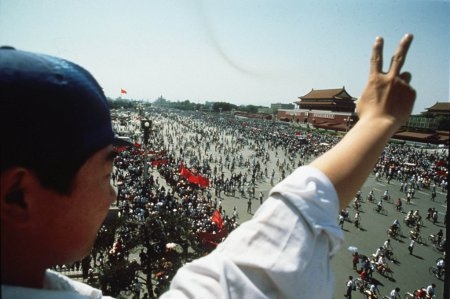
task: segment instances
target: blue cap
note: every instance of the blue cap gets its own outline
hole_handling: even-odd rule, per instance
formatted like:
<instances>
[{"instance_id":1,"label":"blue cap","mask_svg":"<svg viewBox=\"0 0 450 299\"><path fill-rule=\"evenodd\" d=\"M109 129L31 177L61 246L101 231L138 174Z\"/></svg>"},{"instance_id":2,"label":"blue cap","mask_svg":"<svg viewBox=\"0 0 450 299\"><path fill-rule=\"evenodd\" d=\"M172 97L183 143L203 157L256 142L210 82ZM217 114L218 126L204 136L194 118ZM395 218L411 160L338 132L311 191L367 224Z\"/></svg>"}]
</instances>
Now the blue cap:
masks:
<instances>
[{"instance_id":1,"label":"blue cap","mask_svg":"<svg viewBox=\"0 0 450 299\"><path fill-rule=\"evenodd\" d=\"M66 163L73 163L80 166L95 152L114 142L114 137L108 104L102 89L92 75L80 66L66 60L46 55L17 50L11 47L0 47L0 118L2 139L1 160L1 170L14 166L26 166L38 163L48 163L62 166ZM13 163L23 165L9 165Z\"/></svg>"}]
</instances>

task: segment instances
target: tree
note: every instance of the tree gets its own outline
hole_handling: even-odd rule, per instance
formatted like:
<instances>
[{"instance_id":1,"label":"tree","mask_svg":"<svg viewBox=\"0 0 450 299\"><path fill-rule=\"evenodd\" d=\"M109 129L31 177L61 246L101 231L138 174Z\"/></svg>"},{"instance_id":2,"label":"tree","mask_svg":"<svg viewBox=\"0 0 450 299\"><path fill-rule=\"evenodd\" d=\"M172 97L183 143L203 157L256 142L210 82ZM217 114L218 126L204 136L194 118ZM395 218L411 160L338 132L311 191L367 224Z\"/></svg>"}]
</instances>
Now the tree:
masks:
<instances>
[{"instance_id":1,"label":"tree","mask_svg":"<svg viewBox=\"0 0 450 299\"><path fill-rule=\"evenodd\" d=\"M169 103L166 99L161 96L162 97L160 97L153 102L154 105L160 107L167 107L168 103Z\"/></svg>"},{"instance_id":2,"label":"tree","mask_svg":"<svg viewBox=\"0 0 450 299\"><path fill-rule=\"evenodd\" d=\"M227 112L237 108L237 106L236 105L224 102L214 102L212 106L212 110L215 112Z\"/></svg>"},{"instance_id":3,"label":"tree","mask_svg":"<svg viewBox=\"0 0 450 299\"><path fill-rule=\"evenodd\" d=\"M148 215L143 222L130 215L124 215L111 222L113 228L99 232L99 239L96 243L95 249L98 251L102 250L108 258L106 262L96 268L99 278L99 283L102 290L107 294L116 297L122 292L128 290L136 276L146 284L150 297L154 296L153 289L157 296L166 290L177 270L185 263L203 255L193 224L188 215L183 212L161 207ZM123 240L123 250L116 254L114 258L110 255L111 241L119 238ZM135 260L129 258L131 254L135 256L139 253L140 258ZM109 241L109 246L104 246L105 239ZM116 234L111 238L112 233Z\"/></svg>"},{"instance_id":4,"label":"tree","mask_svg":"<svg viewBox=\"0 0 450 299\"><path fill-rule=\"evenodd\" d=\"M109 98L107 99L110 109L118 109L122 108L126 109L133 108L137 107L138 103L139 102L127 99L122 99L120 98L114 99Z\"/></svg>"}]
</instances>

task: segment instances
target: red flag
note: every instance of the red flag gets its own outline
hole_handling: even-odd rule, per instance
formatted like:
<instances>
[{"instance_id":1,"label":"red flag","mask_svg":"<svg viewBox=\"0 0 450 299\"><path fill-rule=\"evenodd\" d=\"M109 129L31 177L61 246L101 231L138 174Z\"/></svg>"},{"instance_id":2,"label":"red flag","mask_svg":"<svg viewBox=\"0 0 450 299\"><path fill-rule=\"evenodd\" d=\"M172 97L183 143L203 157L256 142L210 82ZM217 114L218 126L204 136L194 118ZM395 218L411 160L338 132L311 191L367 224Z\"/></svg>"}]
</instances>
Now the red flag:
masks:
<instances>
[{"instance_id":1,"label":"red flag","mask_svg":"<svg viewBox=\"0 0 450 299\"><path fill-rule=\"evenodd\" d=\"M188 170L190 169L187 169L182 163L180 166L180 175L188 179L194 175Z\"/></svg>"},{"instance_id":2,"label":"red flag","mask_svg":"<svg viewBox=\"0 0 450 299\"><path fill-rule=\"evenodd\" d=\"M202 186L203 187L209 187L209 179L200 175L198 175L198 184Z\"/></svg>"},{"instance_id":3,"label":"red flag","mask_svg":"<svg viewBox=\"0 0 450 299\"><path fill-rule=\"evenodd\" d=\"M223 228L219 230L216 234L205 232L199 232L198 235L202 245L211 250L212 250L217 247L218 243L220 243L223 238L228 236L228 231L226 226L223 226Z\"/></svg>"},{"instance_id":4,"label":"red flag","mask_svg":"<svg viewBox=\"0 0 450 299\"><path fill-rule=\"evenodd\" d=\"M188 177L187 178L190 183L196 184L199 184L199 180L198 176L192 175Z\"/></svg>"},{"instance_id":5,"label":"red flag","mask_svg":"<svg viewBox=\"0 0 450 299\"><path fill-rule=\"evenodd\" d=\"M127 91L125 89L121 89L121 94L127 94Z\"/></svg>"},{"instance_id":6,"label":"red flag","mask_svg":"<svg viewBox=\"0 0 450 299\"><path fill-rule=\"evenodd\" d=\"M220 230L223 226L223 220L221 215L219 211L216 209L213 213L211 220L212 222L216 223L217 226Z\"/></svg>"}]
</instances>

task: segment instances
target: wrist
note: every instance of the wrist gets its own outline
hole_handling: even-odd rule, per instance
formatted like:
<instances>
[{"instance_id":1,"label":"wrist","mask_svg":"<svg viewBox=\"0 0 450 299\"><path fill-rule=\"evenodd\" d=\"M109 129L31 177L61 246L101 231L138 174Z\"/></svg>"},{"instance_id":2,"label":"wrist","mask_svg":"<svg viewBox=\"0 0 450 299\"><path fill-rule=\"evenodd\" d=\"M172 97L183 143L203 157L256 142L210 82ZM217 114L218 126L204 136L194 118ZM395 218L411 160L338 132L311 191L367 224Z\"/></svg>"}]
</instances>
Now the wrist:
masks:
<instances>
[{"instance_id":1,"label":"wrist","mask_svg":"<svg viewBox=\"0 0 450 299\"><path fill-rule=\"evenodd\" d=\"M388 139L398 130L399 126L394 118L388 117L369 117L371 118L365 117L367 118L362 118L355 124L354 128L368 130L365 132L370 132L371 135L385 135Z\"/></svg>"}]
</instances>

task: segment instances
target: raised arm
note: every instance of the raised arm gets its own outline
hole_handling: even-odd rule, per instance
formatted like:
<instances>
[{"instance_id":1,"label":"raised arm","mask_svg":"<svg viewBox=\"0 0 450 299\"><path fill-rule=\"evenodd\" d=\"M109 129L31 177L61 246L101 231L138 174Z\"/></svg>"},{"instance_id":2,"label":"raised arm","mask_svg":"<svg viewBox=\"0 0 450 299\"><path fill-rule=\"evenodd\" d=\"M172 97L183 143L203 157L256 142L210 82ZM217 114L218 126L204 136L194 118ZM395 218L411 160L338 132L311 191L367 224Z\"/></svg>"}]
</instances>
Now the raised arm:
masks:
<instances>
[{"instance_id":1,"label":"raised arm","mask_svg":"<svg viewBox=\"0 0 450 299\"><path fill-rule=\"evenodd\" d=\"M407 121L412 110L416 95L415 91L409 84L412 75L407 72L400 73L408 50L413 38L412 34L406 34L400 42L396 52L392 58L390 68L387 73L382 72L383 54L383 41L382 37L377 37L373 46L370 67L370 72L367 85L361 97L357 102L356 111L360 119L356 124L336 146L312 162L310 165L319 169L329 178L334 185L339 197L341 209L346 206L366 179L391 136Z\"/></svg>"}]
</instances>

